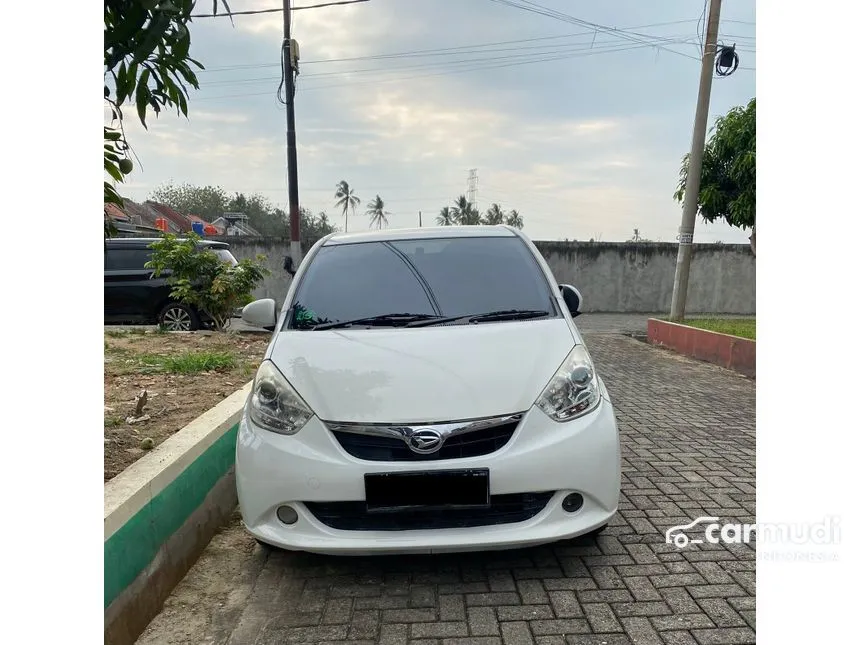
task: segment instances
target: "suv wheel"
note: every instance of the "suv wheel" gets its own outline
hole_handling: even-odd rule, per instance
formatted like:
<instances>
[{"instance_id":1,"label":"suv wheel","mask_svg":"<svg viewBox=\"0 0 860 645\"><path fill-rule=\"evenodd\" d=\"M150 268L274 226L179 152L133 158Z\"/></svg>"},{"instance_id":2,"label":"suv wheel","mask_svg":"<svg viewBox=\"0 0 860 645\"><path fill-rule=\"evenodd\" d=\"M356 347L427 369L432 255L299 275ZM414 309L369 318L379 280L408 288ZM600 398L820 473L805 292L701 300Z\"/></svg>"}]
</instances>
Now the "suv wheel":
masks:
<instances>
[{"instance_id":1,"label":"suv wheel","mask_svg":"<svg viewBox=\"0 0 860 645\"><path fill-rule=\"evenodd\" d=\"M167 331L193 331L199 329L200 323L197 315L192 308L187 305L180 303L172 303L163 308L158 316L158 324Z\"/></svg>"}]
</instances>

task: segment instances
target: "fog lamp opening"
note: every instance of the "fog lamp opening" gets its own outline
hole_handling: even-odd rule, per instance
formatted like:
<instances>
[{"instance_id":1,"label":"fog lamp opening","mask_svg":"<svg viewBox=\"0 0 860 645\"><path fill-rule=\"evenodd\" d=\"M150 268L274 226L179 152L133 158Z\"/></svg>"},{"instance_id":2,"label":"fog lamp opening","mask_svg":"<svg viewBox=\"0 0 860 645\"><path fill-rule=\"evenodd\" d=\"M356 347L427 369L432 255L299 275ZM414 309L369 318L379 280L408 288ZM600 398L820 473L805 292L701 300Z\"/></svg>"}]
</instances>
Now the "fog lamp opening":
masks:
<instances>
[{"instance_id":1,"label":"fog lamp opening","mask_svg":"<svg viewBox=\"0 0 860 645\"><path fill-rule=\"evenodd\" d=\"M572 493L563 498L562 507L566 512L572 513L578 511L583 506L584 502L583 496L578 493Z\"/></svg>"},{"instance_id":2,"label":"fog lamp opening","mask_svg":"<svg viewBox=\"0 0 860 645\"><path fill-rule=\"evenodd\" d=\"M278 507L276 514L279 520L283 523L289 525L294 524L298 519L298 513L291 507L286 505Z\"/></svg>"}]
</instances>

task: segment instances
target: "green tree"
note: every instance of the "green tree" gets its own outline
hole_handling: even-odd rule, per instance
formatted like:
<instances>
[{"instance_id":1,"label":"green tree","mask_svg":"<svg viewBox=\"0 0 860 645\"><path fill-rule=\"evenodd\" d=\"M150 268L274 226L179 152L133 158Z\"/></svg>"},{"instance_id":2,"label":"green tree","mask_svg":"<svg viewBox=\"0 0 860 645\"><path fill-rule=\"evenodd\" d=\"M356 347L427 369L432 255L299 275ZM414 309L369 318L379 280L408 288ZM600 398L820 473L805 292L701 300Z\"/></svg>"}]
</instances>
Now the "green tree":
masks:
<instances>
[{"instance_id":1,"label":"green tree","mask_svg":"<svg viewBox=\"0 0 860 645\"><path fill-rule=\"evenodd\" d=\"M370 226L373 227L374 225L379 229L388 225L388 221L387 216L392 213L385 211L385 206L383 201L378 194L368 205L366 213L370 218Z\"/></svg>"},{"instance_id":2,"label":"green tree","mask_svg":"<svg viewBox=\"0 0 860 645\"><path fill-rule=\"evenodd\" d=\"M332 225L325 212L321 212L318 216L314 216L310 211L304 208L300 208L300 237L302 244L308 247L323 237L331 233L336 231L336 227Z\"/></svg>"},{"instance_id":3,"label":"green tree","mask_svg":"<svg viewBox=\"0 0 860 645\"><path fill-rule=\"evenodd\" d=\"M256 193L248 195L237 191L231 199L227 197L226 191L220 186L208 186L202 187L186 183L180 185L166 184L154 190L150 195L150 199L164 204L184 215L195 214L208 221L213 221L226 212L241 212L248 216L248 224L263 236L285 238L289 236L289 217L285 211L276 207L265 197ZM308 245L336 230L324 213L316 218L308 209L300 208L300 238L303 244Z\"/></svg>"},{"instance_id":4,"label":"green tree","mask_svg":"<svg viewBox=\"0 0 860 645\"><path fill-rule=\"evenodd\" d=\"M455 222L460 225L475 225L480 224L480 214L471 202L469 202L465 195L460 195L455 201L452 211Z\"/></svg>"},{"instance_id":5,"label":"green tree","mask_svg":"<svg viewBox=\"0 0 860 645\"><path fill-rule=\"evenodd\" d=\"M335 207L342 208L342 213L345 219L345 231L348 231L348 212L351 208L354 216L356 207L361 201L345 180L341 180L336 186L335 197Z\"/></svg>"},{"instance_id":6,"label":"green tree","mask_svg":"<svg viewBox=\"0 0 860 645\"><path fill-rule=\"evenodd\" d=\"M746 106L735 107L725 115L717 118L710 137L704 149L698 208L698 212L705 221L712 222L722 219L732 226L751 230L750 241L752 251L755 256L756 167L756 99L752 98ZM689 165L689 155L685 155L682 161L678 186L674 196L676 200L683 203Z\"/></svg>"},{"instance_id":7,"label":"green tree","mask_svg":"<svg viewBox=\"0 0 860 645\"><path fill-rule=\"evenodd\" d=\"M484 223L490 225L499 225L504 223L505 218L505 214L498 203L493 203L487 211L484 218Z\"/></svg>"},{"instance_id":8,"label":"green tree","mask_svg":"<svg viewBox=\"0 0 860 645\"><path fill-rule=\"evenodd\" d=\"M240 261L236 266L224 261L212 250L198 248L199 237L191 233L181 239L169 234L150 245L153 250L152 258L146 265L156 277L168 272L167 282L171 287L171 297L178 301L192 306L208 315L213 321L217 329L222 330L228 325L235 309L250 302L252 292L268 272L263 265L264 257L259 255L256 260L247 258Z\"/></svg>"},{"instance_id":9,"label":"green tree","mask_svg":"<svg viewBox=\"0 0 860 645\"><path fill-rule=\"evenodd\" d=\"M522 217L516 209L512 209L509 213L506 219L505 224L521 230L524 226L524 222Z\"/></svg>"},{"instance_id":10,"label":"green tree","mask_svg":"<svg viewBox=\"0 0 860 645\"><path fill-rule=\"evenodd\" d=\"M164 204L184 215L194 214L210 222L222 216L224 212L234 210L229 207L230 199L224 189L219 186L196 186L188 183L176 184L169 182L154 189L149 196L150 200Z\"/></svg>"},{"instance_id":11,"label":"green tree","mask_svg":"<svg viewBox=\"0 0 860 645\"><path fill-rule=\"evenodd\" d=\"M455 224L455 219L453 211L451 208L446 206L441 209L439 215L437 215L436 220L437 225L442 226L450 226Z\"/></svg>"},{"instance_id":12,"label":"green tree","mask_svg":"<svg viewBox=\"0 0 860 645\"><path fill-rule=\"evenodd\" d=\"M187 116L188 85L197 89L199 84L192 66L202 70L203 65L189 56L191 41L188 27L197 0L105 0L104 25L104 99L111 112L111 125L104 127L104 170L116 183L122 183L133 167L129 154L130 150L123 127L123 106L133 101L140 123L145 127L149 110L157 115L165 108L175 109L177 113ZM104 201L122 206L122 199L112 183L104 180ZM213 0L213 12L217 12L219 0ZM226 0L220 0L229 14L230 10Z\"/></svg>"}]
</instances>

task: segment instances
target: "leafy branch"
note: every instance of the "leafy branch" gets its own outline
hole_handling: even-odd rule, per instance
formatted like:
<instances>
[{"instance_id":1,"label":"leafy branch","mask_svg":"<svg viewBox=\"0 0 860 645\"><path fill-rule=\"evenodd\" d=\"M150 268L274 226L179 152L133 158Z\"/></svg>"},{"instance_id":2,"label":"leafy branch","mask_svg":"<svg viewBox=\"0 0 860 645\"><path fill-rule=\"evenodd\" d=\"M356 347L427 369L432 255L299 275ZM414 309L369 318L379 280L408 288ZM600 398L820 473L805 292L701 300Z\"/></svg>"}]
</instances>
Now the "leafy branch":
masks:
<instances>
[{"instance_id":1,"label":"leafy branch","mask_svg":"<svg viewBox=\"0 0 860 645\"><path fill-rule=\"evenodd\" d=\"M188 116L189 87L200 89L195 69L203 69L203 65L190 56L191 36L188 28L197 0L105 0L104 29L104 99L111 113L111 125L104 128L104 166L106 174L116 183L121 183L134 167L128 155L130 150L123 127L123 106L134 103L137 116L145 129L150 110L157 116L166 108L174 108L177 115ZM122 206L122 199L113 185L104 181L104 201ZM213 0L213 13L217 13L219 1L223 4L227 13L232 15L226 0Z\"/></svg>"}]
</instances>

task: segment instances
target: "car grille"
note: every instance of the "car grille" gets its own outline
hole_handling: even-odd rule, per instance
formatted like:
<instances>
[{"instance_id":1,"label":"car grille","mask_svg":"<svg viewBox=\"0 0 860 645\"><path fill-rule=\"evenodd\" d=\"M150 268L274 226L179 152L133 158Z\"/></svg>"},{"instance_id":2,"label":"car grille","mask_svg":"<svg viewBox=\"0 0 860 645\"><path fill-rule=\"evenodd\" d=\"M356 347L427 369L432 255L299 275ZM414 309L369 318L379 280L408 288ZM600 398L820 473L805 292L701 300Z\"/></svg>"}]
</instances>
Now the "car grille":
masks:
<instances>
[{"instance_id":1,"label":"car grille","mask_svg":"<svg viewBox=\"0 0 860 645\"><path fill-rule=\"evenodd\" d=\"M441 448L436 453L424 454L416 453L410 449L403 439L396 437L387 437L361 434L332 430L333 434L343 448L351 455L362 460L377 461L426 461L454 459L486 455L501 449L512 437L519 423L519 419L504 424L448 437Z\"/></svg>"},{"instance_id":2,"label":"car grille","mask_svg":"<svg viewBox=\"0 0 860 645\"><path fill-rule=\"evenodd\" d=\"M334 529L356 531L390 531L436 529L465 528L509 524L526 521L542 511L554 494L552 491L491 496L489 508L419 509L377 513L368 513L365 502L304 502L307 508L317 520Z\"/></svg>"}]
</instances>

